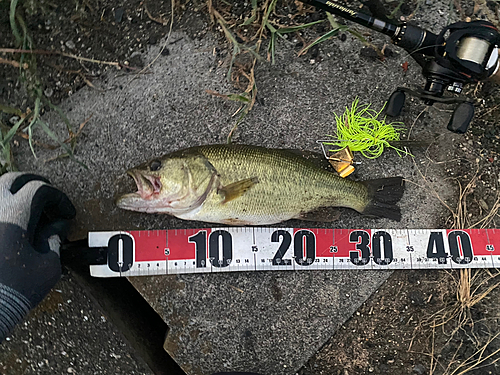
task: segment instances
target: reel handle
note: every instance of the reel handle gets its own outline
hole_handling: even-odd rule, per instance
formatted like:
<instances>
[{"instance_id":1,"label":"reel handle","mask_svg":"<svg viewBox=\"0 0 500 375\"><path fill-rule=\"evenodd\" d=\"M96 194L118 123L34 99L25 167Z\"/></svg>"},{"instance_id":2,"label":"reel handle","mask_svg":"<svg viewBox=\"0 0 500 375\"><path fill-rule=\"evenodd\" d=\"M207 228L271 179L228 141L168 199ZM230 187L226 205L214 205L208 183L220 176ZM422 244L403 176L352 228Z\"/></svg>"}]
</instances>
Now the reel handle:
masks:
<instances>
[{"instance_id":1,"label":"reel handle","mask_svg":"<svg viewBox=\"0 0 500 375\"><path fill-rule=\"evenodd\" d=\"M474 115L474 105L470 102L463 102L457 106L452 115L448 124L447 129L455 133L460 134L465 134L471 122Z\"/></svg>"},{"instance_id":2,"label":"reel handle","mask_svg":"<svg viewBox=\"0 0 500 375\"><path fill-rule=\"evenodd\" d=\"M368 15L346 7L335 0L300 0L303 2L337 15L389 36L395 44L408 51L422 68L422 73L427 80L424 90L414 91L400 87L390 96L385 113L391 116L396 116L400 114L405 102L405 93L421 98L428 105L438 102L447 104L459 103L452 116L447 128L451 131L462 134L466 131L474 115L474 108L470 99L464 98L446 98L442 96L446 89L456 94L460 93L464 84L477 82L488 78L500 81L500 61L499 56L500 32L493 24L487 21L458 22L447 26L438 35L414 25L406 23L397 24Z\"/></svg>"},{"instance_id":3,"label":"reel handle","mask_svg":"<svg viewBox=\"0 0 500 375\"><path fill-rule=\"evenodd\" d=\"M430 96L434 102L439 102L445 104L449 104L460 103L455 109L448 123L447 129L458 134L464 134L468 129L474 115L474 107L472 101L467 98L452 98L454 97L444 98L440 97L436 98L424 92L416 91L401 87L392 93L386 105L385 114L391 117L395 117L400 115L405 102L406 93L424 100L429 100Z\"/></svg>"}]
</instances>

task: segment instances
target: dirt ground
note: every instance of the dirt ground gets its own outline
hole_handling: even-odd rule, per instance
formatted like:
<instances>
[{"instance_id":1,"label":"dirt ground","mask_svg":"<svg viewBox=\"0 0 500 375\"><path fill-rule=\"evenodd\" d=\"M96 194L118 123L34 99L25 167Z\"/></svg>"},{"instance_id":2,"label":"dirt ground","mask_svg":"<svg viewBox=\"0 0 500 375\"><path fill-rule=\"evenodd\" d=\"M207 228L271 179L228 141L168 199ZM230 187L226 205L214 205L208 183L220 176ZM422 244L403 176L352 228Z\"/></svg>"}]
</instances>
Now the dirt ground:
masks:
<instances>
[{"instance_id":1,"label":"dirt ground","mask_svg":"<svg viewBox=\"0 0 500 375\"><path fill-rule=\"evenodd\" d=\"M489 294L487 299L469 309L460 310L456 295L458 272L451 273L431 271L396 271L380 289L370 297L356 313L309 362L299 374L389 374L498 374L500 370L494 361L498 360L499 341L494 338L499 331L499 319L497 310L500 294L496 290ZM457 316L446 315L456 310Z\"/></svg>"},{"instance_id":2,"label":"dirt ground","mask_svg":"<svg viewBox=\"0 0 500 375\"><path fill-rule=\"evenodd\" d=\"M458 271L398 271L371 297L316 356L312 358L300 374L446 374L500 374L497 362L500 358L500 317L497 306L500 302L500 291L487 289L496 285L495 271L473 271L472 296L461 303L457 302L457 292L461 275ZM34 106L31 93L37 85L52 103L57 104L85 85L99 90L99 79L106 69L117 69L116 62L124 74L137 71L145 66L139 55L150 45L157 44L169 33L170 3L133 0L88 0L69 2L60 0L20 2L19 9L37 49L43 51L58 51L114 64L98 64L54 54L36 54L36 64L20 75L19 69L8 65L0 65L0 103L25 113ZM488 82L468 86L464 93L475 99L476 113L472 128L452 154L445 155L448 177L462 187L461 207L451 207L449 218L442 223L442 228L479 226L498 227L500 148L500 130L497 119L500 113L500 91L497 85ZM192 38L202 38L209 31L215 31L227 48L216 51L227 63L232 46L225 41L223 31L211 22L206 1L195 0L175 3L174 28L186 31ZM500 4L495 1L456 1L450 1L450 9L463 19L486 19L499 24ZM293 1L279 1L274 16L285 27L324 19L325 15ZM251 2L214 2L213 6L228 20L244 19L251 16ZM16 48L8 16L9 1L0 3L0 48ZM428 4L430 0L405 2L397 9L399 1L386 2L386 9L389 13L395 10L395 17L411 17ZM326 31L323 23L297 34L296 51ZM16 114L5 111L0 114L0 121L4 130L16 122ZM243 44L257 28L251 26L237 31L238 41ZM317 48L312 48L304 58L320 60L321 54ZM235 85L236 89L244 89L247 82L243 76ZM17 54L0 54L5 59L17 59ZM479 222L491 213L491 220ZM14 142L24 142L23 138L16 138ZM422 121L431 121L423 114Z\"/></svg>"}]
</instances>

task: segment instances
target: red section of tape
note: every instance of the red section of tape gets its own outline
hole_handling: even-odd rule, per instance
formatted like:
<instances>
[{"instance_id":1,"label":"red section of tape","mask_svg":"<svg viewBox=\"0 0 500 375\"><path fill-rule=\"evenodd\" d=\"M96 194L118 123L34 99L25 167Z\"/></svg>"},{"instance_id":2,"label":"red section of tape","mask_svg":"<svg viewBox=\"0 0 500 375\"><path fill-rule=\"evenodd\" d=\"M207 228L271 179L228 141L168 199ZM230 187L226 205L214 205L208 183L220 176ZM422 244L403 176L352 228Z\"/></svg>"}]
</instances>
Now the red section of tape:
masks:
<instances>
[{"instance_id":1,"label":"red section of tape","mask_svg":"<svg viewBox=\"0 0 500 375\"><path fill-rule=\"evenodd\" d=\"M337 257L350 257L350 252L356 252L361 258L361 252L357 249L357 245L362 243L363 239L364 240L362 232L367 233L366 239L368 239L367 245L371 250L371 230L366 230L358 229L360 230L348 229L334 229L334 249L332 250L336 258Z\"/></svg>"},{"instance_id":2,"label":"red section of tape","mask_svg":"<svg viewBox=\"0 0 500 375\"><path fill-rule=\"evenodd\" d=\"M199 232L203 231L206 232L206 237L211 233L211 229L210 228L206 229L197 229L175 230L168 230L168 247L169 251L168 260L192 260L196 259L196 244L192 239L190 242L190 237L196 236Z\"/></svg>"},{"instance_id":3,"label":"red section of tape","mask_svg":"<svg viewBox=\"0 0 500 375\"><path fill-rule=\"evenodd\" d=\"M128 232L135 238L135 247L136 251L135 258L135 262L148 261L157 261L166 259L165 253L166 243L166 230L154 230L152 231L134 231Z\"/></svg>"},{"instance_id":4,"label":"red section of tape","mask_svg":"<svg viewBox=\"0 0 500 375\"><path fill-rule=\"evenodd\" d=\"M464 232L467 234L471 242L474 256L479 256L500 255L500 229L468 229L464 230L447 230L448 240L449 242L457 241L459 247L461 251L463 246L461 236L456 233ZM450 237L450 233L455 232L455 235Z\"/></svg>"},{"instance_id":5,"label":"red section of tape","mask_svg":"<svg viewBox=\"0 0 500 375\"><path fill-rule=\"evenodd\" d=\"M160 230L144 231L129 231L135 240L135 247L136 251L135 262L170 260L196 260L197 241L204 237L207 242L211 231L210 227L203 229ZM358 258L362 258L362 249L368 249L372 256L372 230L360 229L326 229L294 228L294 234L303 230L304 252L306 258L306 232L312 232L315 238L316 250L316 257L332 258L330 257L350 258L353 252L358 254ZM474 256L482 257L491 255L500 257L500 229L469 229L465 230L446 230L448 246L458 252L458 256L463 257L467 255L467 248L471 249ZM204 259L208 259L207 253Z\"/></svg>"},{"instance_id":6,"label":"red section of tape","mask_svg":"<svg viewBox=\"0 0 500 375\"><path fill-rule=\"evenodd\" d=\"M331 251L334 245L333 239L334 229L312 229L304 228L302 229L294 229L294 234L300 230L309 230L315 234L316 242L316 258L322 257L331 258L333 254Z\"/></svg>"}]
</instances>

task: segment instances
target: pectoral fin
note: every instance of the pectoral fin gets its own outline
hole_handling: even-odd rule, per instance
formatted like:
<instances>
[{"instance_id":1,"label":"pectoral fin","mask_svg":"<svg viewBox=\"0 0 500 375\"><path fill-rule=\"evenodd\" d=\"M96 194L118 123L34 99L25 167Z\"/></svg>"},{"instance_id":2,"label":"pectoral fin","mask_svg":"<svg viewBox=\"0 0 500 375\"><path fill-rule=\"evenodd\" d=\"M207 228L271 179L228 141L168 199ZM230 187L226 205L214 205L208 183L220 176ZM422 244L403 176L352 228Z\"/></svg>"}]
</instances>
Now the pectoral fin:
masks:
<instances>
[{"instance_id":1,"label":"pectoral fin","mask_svg":"<svg viewBox=\"0 0 500 375\"><path fill-rule=\"evenodd\" d=\"M222 203L226 203L237 198L241 196L249 189L257 183L258 183L258 177L252 177L252 178L241 180L219 188L218 193L224 198Z\"/></svg>"}]
</instances>

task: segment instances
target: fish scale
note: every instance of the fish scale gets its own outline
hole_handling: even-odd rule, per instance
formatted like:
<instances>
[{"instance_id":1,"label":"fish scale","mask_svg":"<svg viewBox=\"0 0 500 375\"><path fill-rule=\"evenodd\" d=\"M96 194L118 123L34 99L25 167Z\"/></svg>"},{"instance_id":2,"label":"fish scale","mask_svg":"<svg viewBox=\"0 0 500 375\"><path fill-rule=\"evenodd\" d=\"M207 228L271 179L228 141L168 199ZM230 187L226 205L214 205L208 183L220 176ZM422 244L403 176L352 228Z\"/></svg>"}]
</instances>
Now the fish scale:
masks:
<instances>
[{"instance_id":1,"label":"fish scale","mask_svg":"<svg viewBox=\"0 0 500 375\"><path fill-rule=\"evenodd\" d=\"M309 161L292 153L282 150L272 150L249 146L235 147L228 147L221 145L200 147L197 150L208 159L221 176L221 183L225 185L248 178L257 177L259 182L239 198L224 204L220 204L220 199L214 191L205 202L202 209L195 215L204 221L215 222L220 217L226 218L227 222L245 221L252 222L259 219L262 223L267 223L286 220L298 216L302 212L307 212L325 206L341 206L358 207L362 206L358 197L367 197L367 190L364 186L341 178L332 173L315 166Z\"/></svg>"},{"instance_id":2,"label":"fish scale","mask_svg":"<svg viewBox=\"0 0 500 375\"><path fill-rule=\"evenodd\" d=\"M117 203L119 207L145 212L144 206L148 206L148 212L154 212L154 204L162 205L178 186L183 185L183 193L176 194L190 202L199 201L195 195L204 198L199 204L181 212L162 207L163 211L185 220L194 220L217 223L240 225L264 225L276 223L294 218L303 218L309 213L328 207L347 207L369 215L378 216L399 217L399 209L394 204L402 195L402 188L401 178L397 178L360 182L344 179L332 172L322 168L312 161L289 150L269 149L257 146L230 144L232 145L211 145L194 147L169 154L133 169L129 173L149 181L158 179L163 187L160 193L149 196L134 207L127 200L127 196L121 197ZM232 184L256 178L256 183L242 191L237 191L229 201L224 201L224 189L237 188ZM179 168L188 170L189 178L179 172ZM217 175L217 184L209 185L213 180L208 177ZM154 171L150 170L152 165L157 166L160 161L161 169ZM325 217L317 217L318 221L324 221ZM200 160L207 161L203 165ZM184 193L189 190L192 194Z\"/></svg>"}]
</instances>

